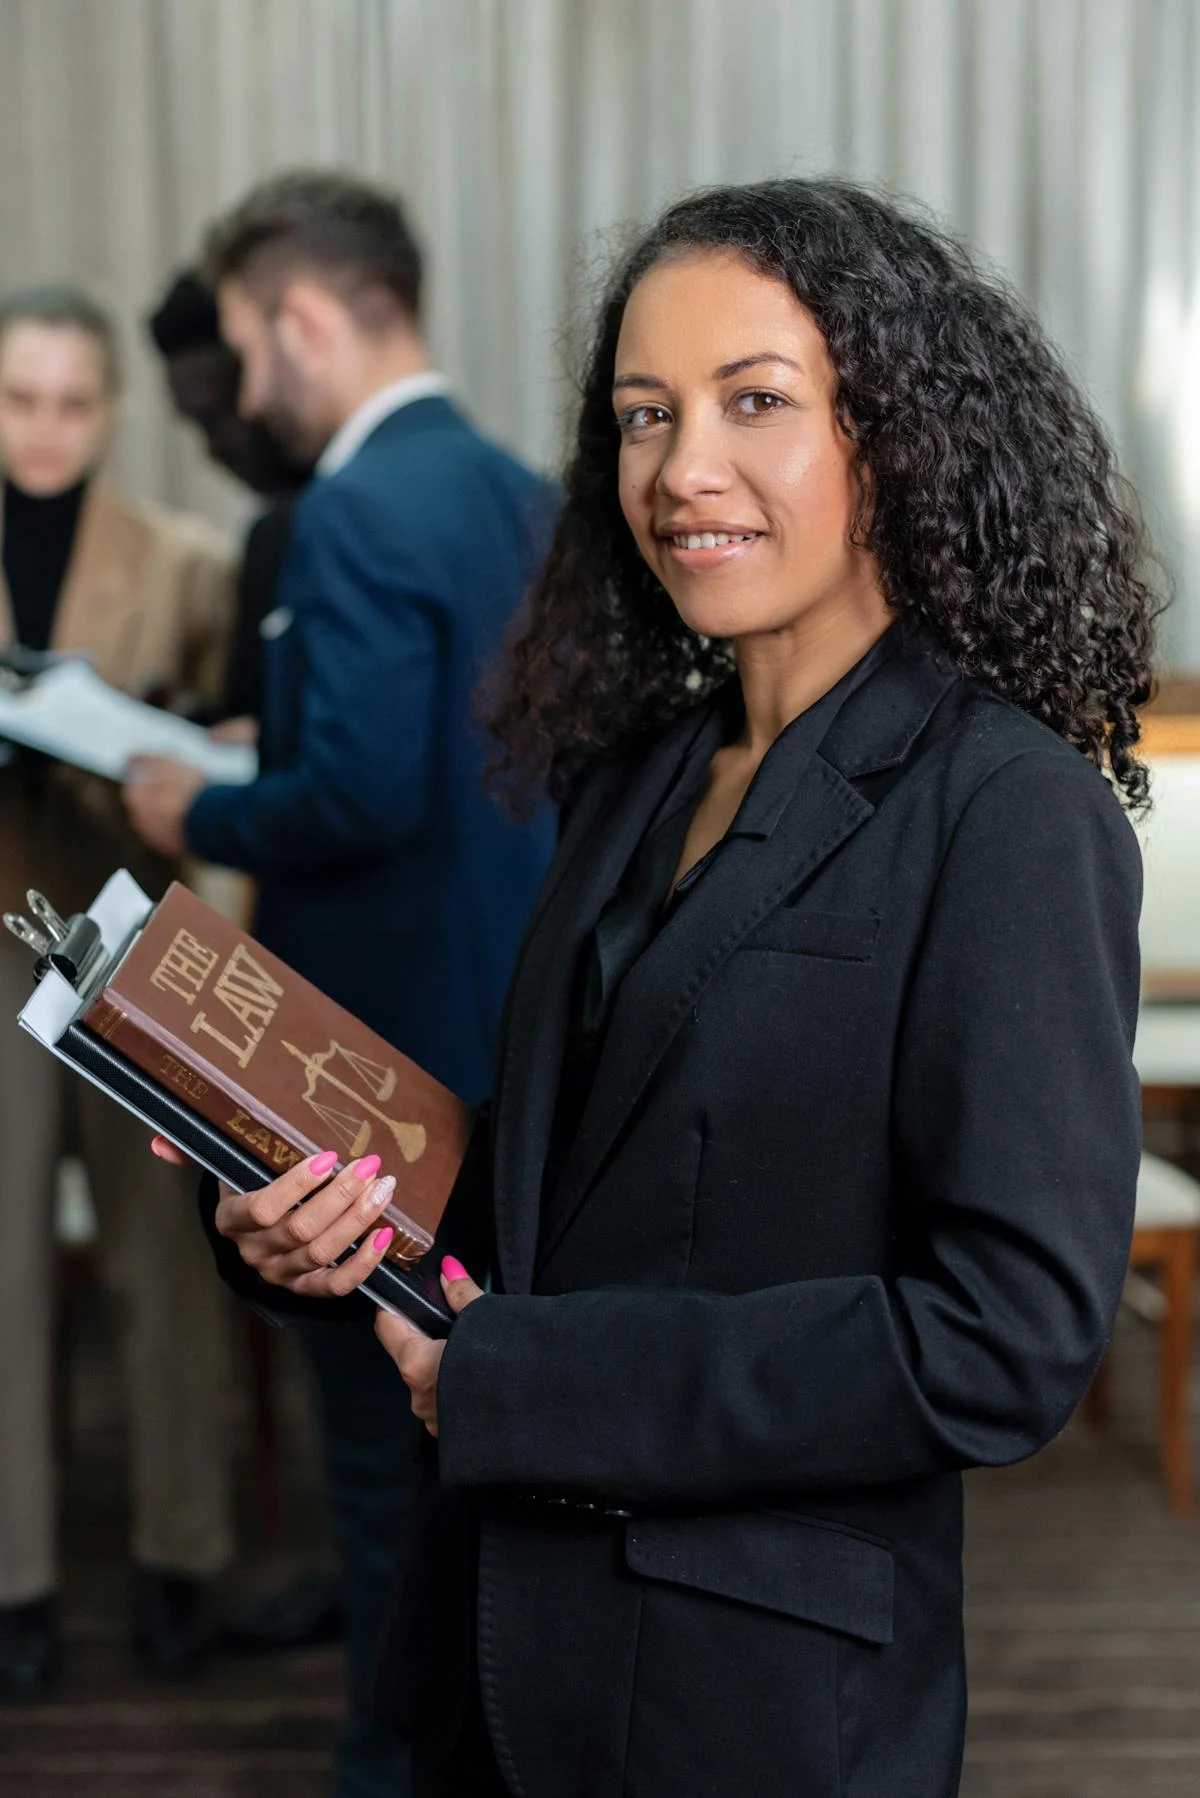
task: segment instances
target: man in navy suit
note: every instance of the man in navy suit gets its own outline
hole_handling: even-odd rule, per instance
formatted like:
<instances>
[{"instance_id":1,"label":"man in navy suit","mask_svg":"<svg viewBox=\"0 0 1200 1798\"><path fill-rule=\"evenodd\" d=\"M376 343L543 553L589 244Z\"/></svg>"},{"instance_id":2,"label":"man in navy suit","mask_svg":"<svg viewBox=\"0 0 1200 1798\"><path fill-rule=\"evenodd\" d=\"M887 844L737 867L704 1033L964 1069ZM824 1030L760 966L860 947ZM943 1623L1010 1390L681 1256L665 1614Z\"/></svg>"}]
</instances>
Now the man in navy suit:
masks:
<instances>
[{"instance_id":1,"label":"man in navy suit","mask_svg":"<svg viewBox=\"0 0 1200 1798\"><path fill-rule=\"evenodd\" d=\"M419 325L421 260L396 199L348 177L318 173L278 176L257 189L212 229L205 272L218 291L223 335L243 360L241 411L260 420L297 460L316 459L317 476L298 502L276 610L264 622L264 703L260 776L248 787L204 786L196 772L159 759L142 762L125 790L130 817L151 845L250 872L260 883L256 933L268 947L470 1102L484 1098L506 980L553 838L550 818L515 824L483 791L484 736L472 717L471 695L517 606L549 531L555 496L542 481L468 424L432 367ZM341 1751L339 1798L403 1798L407 1753L369 1721L370 1668L412 1480L414 1432L405 1389L367 1324L307 1329L323 1421L331 1502L346 1571L352 1699Z\"/></svg>"}]
</instances>

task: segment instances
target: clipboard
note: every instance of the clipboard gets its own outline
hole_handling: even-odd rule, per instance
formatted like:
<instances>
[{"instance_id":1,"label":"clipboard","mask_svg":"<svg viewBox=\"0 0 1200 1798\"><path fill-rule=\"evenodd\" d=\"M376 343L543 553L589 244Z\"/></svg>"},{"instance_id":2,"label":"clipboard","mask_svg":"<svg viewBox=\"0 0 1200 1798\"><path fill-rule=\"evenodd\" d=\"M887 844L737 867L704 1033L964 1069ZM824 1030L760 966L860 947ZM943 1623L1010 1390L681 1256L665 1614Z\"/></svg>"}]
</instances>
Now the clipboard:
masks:
<instances>
[{"instance_id":1,"label":"clipboard","mask_svg":"<svg viewBox=\"0 0 1200 1798\"><path fill-rule=\"evenodd\" d=\"M241 1194L259 1189L275 1178L256 1158L192 1111L175 1095L81 1023L81 1014L135 941L155 906L125 869L111 876L90 908L64 924L39 895L29 895L37 924L5 915L7 927L38 954L35 989L18 1016L18 1024L54 1056L176 1146L195 1163ZM383 1310L404 1317L431 1338L445 1338L453 1321L436 1273L435 1253L407 1271L385 1262L375 1267L359 1288ZM359 1245L353 1244L340 1259L345 1260Z\"/></svg>"}]
</instances>

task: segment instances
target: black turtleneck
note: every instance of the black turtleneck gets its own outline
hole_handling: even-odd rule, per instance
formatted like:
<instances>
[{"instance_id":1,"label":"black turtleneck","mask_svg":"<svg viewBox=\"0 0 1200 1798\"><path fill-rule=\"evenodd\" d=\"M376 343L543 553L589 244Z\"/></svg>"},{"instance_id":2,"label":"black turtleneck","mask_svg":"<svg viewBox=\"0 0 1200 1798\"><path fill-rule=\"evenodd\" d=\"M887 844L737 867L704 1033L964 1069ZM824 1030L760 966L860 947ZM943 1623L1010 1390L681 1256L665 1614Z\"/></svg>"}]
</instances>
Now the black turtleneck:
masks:
<instances>
[{"instance_id":1,"label":"black turtleneck","mask_svg":"<svg viewBox=\"0 0 1200 1798\"><path fill-rule=\"evenodd\" d=\"M16 642L24 647L41 651L49 647L57 604L74 545L87 484L86 480L59 494L46 497L31 496L7 479L3 489L3 568L12 607Z\"/></svg>"}]
</instances>

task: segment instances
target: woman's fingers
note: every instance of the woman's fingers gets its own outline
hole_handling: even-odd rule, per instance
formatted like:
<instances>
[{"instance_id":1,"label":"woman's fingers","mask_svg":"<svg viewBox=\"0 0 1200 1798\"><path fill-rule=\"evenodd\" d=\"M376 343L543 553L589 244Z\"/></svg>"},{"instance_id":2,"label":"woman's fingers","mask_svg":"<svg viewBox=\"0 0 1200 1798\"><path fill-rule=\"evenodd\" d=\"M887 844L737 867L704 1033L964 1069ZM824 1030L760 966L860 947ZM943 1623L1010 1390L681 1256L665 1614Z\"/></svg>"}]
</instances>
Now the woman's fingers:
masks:
<instances>
[{"instance_id":1,"label":"woman's fingers","mask_svg":"<svg viewBox=\"0 0 1200 1798\"><path fill-rule=\"evenodd\" d=\"M223 1235L244 1236L272 1230L305 1200L317 1208L312 1225L302 1225L293 1241L306 1240L337 1216L378 1171L379 1158L374 1156L361 1160L342 1173L314 1198L337 1164L337 1151L329 1150L303 1161L265 1187L243 1195L223 1195L217 1211L217 1228Z\"/></svg>"},{"instance_id":2,"label":"woman's fingers","mask_svg":"<svg viewBox=\"0 0 1200 1798\"><path fill-rule=\"evenodd\" d=\"M295 1276L288 1282L291 1290L302 1296L321 1297L344 1297L357 1289L383 1258L394 1234L392 1227L381 1227L366 1238L354 1254L336 1266L325 1267Z\"/></svg>"},{"instance_id":3,"label":"woman's fingers","mask_svg":"<svg viewBox=\"0 0 1200 1798\"><path fill-rule=\"evenodd\" d=\"M465 1267L454 1256L447 1256L442 1259L440 1274L442 1288L450 1308L456 1316L471 1303L484 1296L483 1290L472 1280Z\"/></svg>"},{"instance_id":4,"label":"woman's fingers","mask_svg":"<svg viewBox=\"0 0 1200 1798\"><path fill-rule=\"evenodd\" d=\"M438 1434L437 1390L440 1368L445 1348L445 1342L431 1340L399 1319L391 1317L381 1312L375 1323L376 1334L391 1356L410 1391L411 1409L434 1437Z\"/></svg>"},{"instance_id":5,"label":"woman's fingers","mask_svg":"<svg viewBox=\"0 0 1200 1798\"><path fill-rule=\"evenodd\" d=\"M223 1188L216 1215L217 1229L221 1234L234 1237L269 1229L328 1178L337 1162L337 1152L330 1150L302 1161L265 1187L246 1194L235 1194Z\"/></svg>"},{"instance_id":6,"label":"woman's fingers","mask_svg":"<svg viewBox=\"0 0 1200 1798\"><path fill-rule=\"evenodd\" d=\"M195 1165L177 1146L161 1135L155 1135L150 1144L151 1153L161 1160L180 1167Z\"/></svg>"},{"instance_id":7,"label":"woman's fingers","mask_svg":"<svg viewBox=\"0 0 1200 1798\"><path fill-rule=\"evenodd\" d=\"M430 1340L420 1328L403 1316L386 1311L382 1307L378 1310L375 1320L375 1333L391 1357L397 1361L400 1355L411 1340L424 1341Z\"/></svg>"},{"instance_id":8,"label":"woman's fingers","mask_svg":"<svg viewBox=\"0 0 1200 1798\"><path fill-rule=\"evenodd\" d=\"M311 1295L339 1296L354 1289L383 1255L393 1232L380 1233L380 1216L394 1192L394 1177L378 1178L379 1156L364 1157L329 1181L337 1156L331 1150L295 1167L265 1188L243 1196L222 1189L216 1217L218 1231L234 1239L244 1260L268 1282ZM334 1269L333 1264L357 1241L360 1250L349 1269Z\"/></svg>"},{"instance_id":9,"label":"woman's fingers","mask_svg":"<svg viewBox=\"0 0 1200 1798\"><path fill-rule=\"evenodd\" d=\"M396 1181L390 1176L380 1179L356 1180L342 1184L339 1206L330 1223L326 1194L291 1213L265 1237L263 1247L276 1259L268 1278L287 1282L308 1272L330 1266L354 1243L379 1234L381 1215L393 1196Z\"/></svg>"}]
</instances>

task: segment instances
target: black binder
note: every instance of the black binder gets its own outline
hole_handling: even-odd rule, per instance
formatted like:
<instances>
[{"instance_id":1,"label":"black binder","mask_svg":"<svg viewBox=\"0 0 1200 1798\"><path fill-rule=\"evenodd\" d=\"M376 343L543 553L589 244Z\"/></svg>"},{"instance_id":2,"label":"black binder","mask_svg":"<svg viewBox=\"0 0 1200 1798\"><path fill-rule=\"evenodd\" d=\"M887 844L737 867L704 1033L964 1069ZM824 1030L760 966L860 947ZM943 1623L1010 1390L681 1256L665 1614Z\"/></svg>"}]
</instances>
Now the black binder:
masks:
<instances>
[{"instance_id":1,"label":"black binder","mask_svg":"<svg viewBox=\"0 0 1200 1798\"><path fill-rule=\"evenodd\" d=\"M249 1153L187 1107L176 1094L159 1083L79 1021L80 1015L141 930L154 905L124 870L111 878L89 911L70 921L63 936L55 938L48 933L38 963L38 986L18 1018L21 1026L60 1059L182 1150L190 1159L240 1193L267 1186L274 1176ZM454 1319L439 1285L437 1247L410 1271L380 1262L359 1288L384 1309L404 1316L431 1338L445 1338Z\"/></svg>"}]
</instances>

